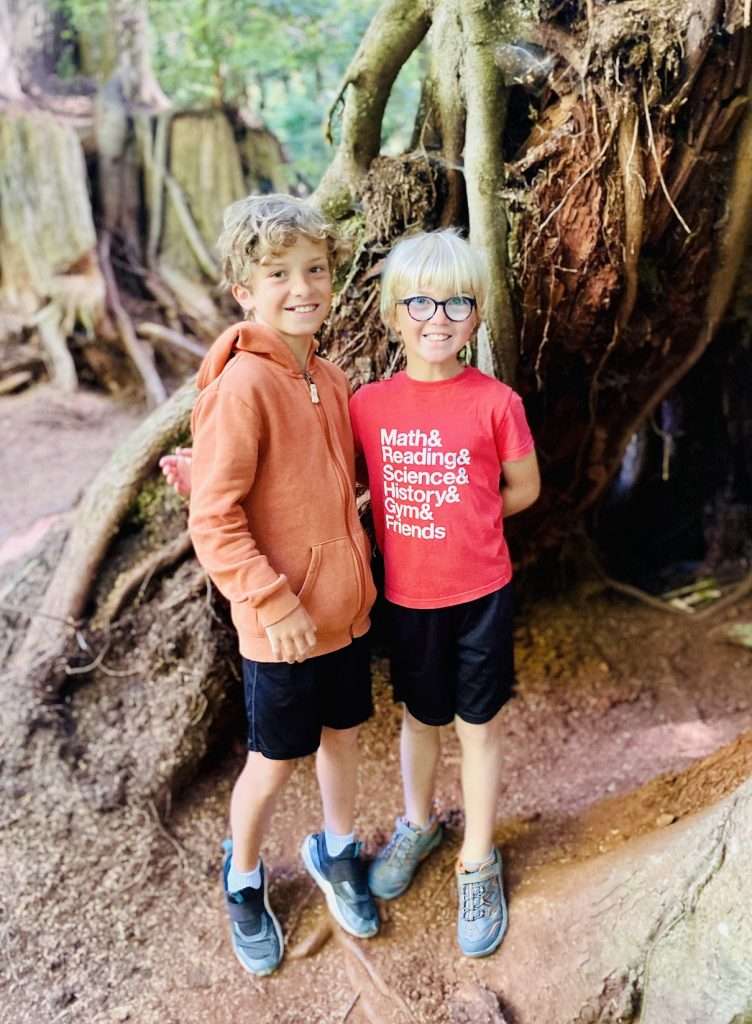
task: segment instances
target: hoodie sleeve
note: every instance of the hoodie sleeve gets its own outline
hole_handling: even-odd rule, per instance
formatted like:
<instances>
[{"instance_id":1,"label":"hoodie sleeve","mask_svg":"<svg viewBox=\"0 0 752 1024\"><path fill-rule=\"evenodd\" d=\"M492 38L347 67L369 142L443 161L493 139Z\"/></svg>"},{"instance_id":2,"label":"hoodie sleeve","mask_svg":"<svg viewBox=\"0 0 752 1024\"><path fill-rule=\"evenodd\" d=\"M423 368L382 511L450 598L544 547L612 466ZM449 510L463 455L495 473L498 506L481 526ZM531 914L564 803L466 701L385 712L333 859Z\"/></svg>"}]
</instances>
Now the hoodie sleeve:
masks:
<instances>
[{"instance_id":1,"label":"hoodie sleeve","mask_svg":"<svg viewBox=\"0 0 752 1024\"><path fill-rule=\"evenodd\" d=\"M192 487L189 522L190 534L199 560L223 595L234 603L249 601L258 611L259 622L264 628L280 621L301 603L292 591L284 574L277 573L257 546L251 533L242 503L252 488L256 472L260 436L258 418L255 411L226 389L215 387L202 393L194 409L192 425L193 439Z\"/></svg>"}]
</instances>

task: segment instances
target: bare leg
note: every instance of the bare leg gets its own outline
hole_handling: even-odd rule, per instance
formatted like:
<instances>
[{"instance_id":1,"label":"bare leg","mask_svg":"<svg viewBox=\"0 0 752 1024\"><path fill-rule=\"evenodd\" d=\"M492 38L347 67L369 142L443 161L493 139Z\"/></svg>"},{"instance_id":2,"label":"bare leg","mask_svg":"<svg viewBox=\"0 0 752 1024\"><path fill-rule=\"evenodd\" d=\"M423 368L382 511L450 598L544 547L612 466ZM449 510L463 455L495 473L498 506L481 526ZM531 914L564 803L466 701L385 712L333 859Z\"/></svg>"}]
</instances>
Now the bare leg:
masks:
<instances>
[{"instance_id":1,"label":"bare leg","mask_svg":"<svg viewBox=\"0 0 752 1024\"><path fill-rule=\"evenodd\" d=\"M341 730L322 727L321 740L316 759L316 767L322 801L325 829L337 835L346 835L353 831L357 784L358 748L359 727Z\"/></svg>"},{"instance_id":2,"label":"bare leg","mask_svg":"<svg viewBox=\"0 0 752 1024\"><path fill-rule=\"evenodd\" d=\"M295 760L279 760L269 759L257 752L249 752L246 763L234 786L230 808L230 819L233 842L233 862L236 870L243 872L252 871L258 863L262 839L266 832L279 794L295 767Z\"/></svg>"},{"instance_id":3,"label":"bare leg","mask_svg":"<svg viewBox=\"0 0 752 1024\"><path fill-rule=\"evenodd\" d=\"M425 724L413 717L405 706L401 736L401 763L405 803L405 815L410 822L420 828L426 828L429 823L432 811L436 774L440 752L440 736L439 727Z\"/></svg>"},{"instance_id":4,"label":"bare leg","mask_svg":"<svg viewBox=\"0 0 752 1024\"><path fill-rule=\"evenodd\" d=\"M462 749L461 779L465 809L465 834L461 855L462 861L470 863L483 861L492 851L497 802L499 789L502 740L501 711L490 721L483 724L472 724L455 717L455 725Z\"/></svg>"}]
</instances>

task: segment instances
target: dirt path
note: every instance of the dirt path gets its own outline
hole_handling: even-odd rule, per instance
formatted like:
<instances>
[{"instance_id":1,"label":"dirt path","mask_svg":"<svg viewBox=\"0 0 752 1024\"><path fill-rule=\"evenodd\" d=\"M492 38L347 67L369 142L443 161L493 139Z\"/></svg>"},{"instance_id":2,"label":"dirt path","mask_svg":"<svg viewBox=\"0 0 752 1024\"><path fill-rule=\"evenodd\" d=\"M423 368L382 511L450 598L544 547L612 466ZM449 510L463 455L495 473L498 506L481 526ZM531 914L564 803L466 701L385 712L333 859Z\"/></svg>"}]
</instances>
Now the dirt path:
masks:
<instances>
[{"instance_id":1,"label":"dirt path","mask_svg":"<svg viewBox=\"0 0 752 1024\"><path fill-rule=\"evenodd\" d=\"M73 506L81 492L116 445L145 414L137 408L91 392L80 392L72 396L65 395L49 386L42 385L16 395L3 397L0 401L0 479L0 564L18 556L34 544L54 518L66 512Z\"/></svg>"},{"instance_id":2,"label":"dirt path","mask_svg":"<svg viewBox=\"0 0 752 1024\"><path fill-rule=\"evenodd\" d=\"M312 759L300 763L283 798L264 854L271 868L271 897L285 930L288 955L281 971L262 982L246 976L235 962L227 940L218 889L219 842L225 833L228 796L243 757L241 722L233 745L204 770L163 824L151 806L95 811L73 784L63 796L3 781L3 830L0 890L0 1021L9 1024L101 1024L125 1020L141 1024L365 1024L359 993L367 970L401 1006L399 1021L441 1024L458 1020L452 1001L462 984L476 982L497 990L506 970L503 948L487 962L464 961L455 947L453 869L462 830L457 741L446 729L437 806L449 836L402 899L384 906L384 925L378 938L358 945L361 960L330 939L317 954L297 960L294 955L326 922L322 900L302 867L297 851L303 835L321 825ZM515 900L543 865L590 857L650 828L663 827L727 791L749 771L750 753L746 740L724 758L722 771L703 773L702 784L676 789L674 775L752 728L751 652L714 641L707 630L592 590L585 595L527 608L518 626L519 694L509 706L497 835L504 850L512 929ZM358 828L370 852L382 841L401 807L397 741L400 715L390 699L385 661L375 659L376 714L364 731ZM47 489L39 484L16 524L40 518ZM752 600L732 610L729 619L752 619ZM107 425L110 444L119 432L107 415L93 422ZM635 795L638 788L662 772L671 773ZM74 495L73 468L62 476Z\"/></svg>"}]
</instances>

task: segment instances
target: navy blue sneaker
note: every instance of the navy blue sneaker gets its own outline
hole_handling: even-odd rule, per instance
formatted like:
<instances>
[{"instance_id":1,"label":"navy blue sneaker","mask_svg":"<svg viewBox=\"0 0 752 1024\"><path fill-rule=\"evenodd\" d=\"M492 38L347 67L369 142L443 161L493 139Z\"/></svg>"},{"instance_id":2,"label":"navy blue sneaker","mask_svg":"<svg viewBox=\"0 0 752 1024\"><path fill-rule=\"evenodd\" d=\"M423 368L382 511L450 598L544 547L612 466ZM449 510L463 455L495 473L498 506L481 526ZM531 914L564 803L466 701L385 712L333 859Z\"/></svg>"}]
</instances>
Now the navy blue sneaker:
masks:
<instances>
[{"instance_id":1,"label":"navy blue sneaker","mask_svg":"<svg viewBox=\"0 0 752 1024\"><path fill-rule=\"evenodd\" d=\"M306 868L324 894L330 913L345 931L358 938L368 938L375 935L379 928L379 915L367 884L366 868L360 856L361 843L357 842L350 843L337 857L330 857L327 851L324 833L316 833L308 835L302 844L301 853Z\"/></svg>"},{"instance_id":2,"label":"navy blue sneaker","mask_svg":"<svg viewBox=\"0 0 752 1024\"><path fill-rule=\"evenodd\" d=\"M264 865L260 861L261 885L258 889L249 887L233 893L228 892L227 881L231 862L232 840L225 840L222 845L225 855L222 873L222 884L227 912L229 917L232 946L236 957L245 970L257 976L264 976L272 973L278 966L282 958L284 946L281 928L269 904L267 875Z\"/></svg>"},{"instance_id":3,"label":"navy blue sneaker","mask_svg":"<svg viewBox=\"0 0 752 1024\"><path fill-rule=\"evenodd\" d=\"M457 930L459 944L462 952L468 957L481 957L489 955L499 946L506 932L508 920L502 877L502 861L498 850L494 849L493 861L470 873L460 864L457 871L457 880L459 899Z\"/></svg>"}]
</instances>

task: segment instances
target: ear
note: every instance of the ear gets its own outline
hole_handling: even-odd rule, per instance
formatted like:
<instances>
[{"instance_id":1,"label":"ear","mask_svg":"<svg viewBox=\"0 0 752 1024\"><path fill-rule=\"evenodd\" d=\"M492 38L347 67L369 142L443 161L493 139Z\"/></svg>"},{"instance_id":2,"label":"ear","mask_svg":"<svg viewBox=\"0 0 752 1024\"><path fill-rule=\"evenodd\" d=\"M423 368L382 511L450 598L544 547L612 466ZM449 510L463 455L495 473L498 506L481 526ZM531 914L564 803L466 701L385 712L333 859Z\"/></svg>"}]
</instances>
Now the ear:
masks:
<instances>
[{"instance_id":1,"label":"ear","mask_svg":"<svg viewBox=\"0 0 752 1024\"><path fill-rule=\"evenodd\" d=\"M231 288L231 293L246 314L250 312L254 309L254 300L251 292L246 286L238 284L233 284Z\"/></svg>"}]
</instances>

